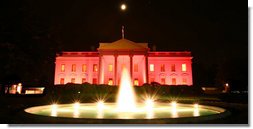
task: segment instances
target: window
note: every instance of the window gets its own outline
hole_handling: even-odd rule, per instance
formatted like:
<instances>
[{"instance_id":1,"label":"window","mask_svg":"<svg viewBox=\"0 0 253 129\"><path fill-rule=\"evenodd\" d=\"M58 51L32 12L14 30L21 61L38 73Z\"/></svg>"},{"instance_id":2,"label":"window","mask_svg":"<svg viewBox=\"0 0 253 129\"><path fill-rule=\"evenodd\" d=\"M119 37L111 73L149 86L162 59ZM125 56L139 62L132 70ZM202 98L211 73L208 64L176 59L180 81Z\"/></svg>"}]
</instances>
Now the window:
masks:
<instances>
[{"instance_id":1,"label":"window","mask_svg":"<svg viewBox=\"0 0 253 129\"><path fill-rule=\"evenodd\" d=\"M187 79L185 78L183 78L182 83L184 85L188 84L187 83Z\"/></svg>"},{"instance_id":2,"label":"window","mask_svg":"<svg viewBox=\"0 0 253 129\"><path fill-rule=\"evenodd\" d=\"M139 85L139 83L138 79L134 79L134 85L137 86Z\"/></svg>"},{"instance_id":3,"label":"window","mask_svg":"<svg viewBox=\"0 0 253 129\"><path fill-rule=\"evenodd\" d=\"M92 82L93 84L97 84L97 78L93 78Z\"/></svg>"},{"instance_id":4,"label":"window","mask_svg":"<svg viewBox=\"0 0 253 129\"><path fill-rule=\"evenodd\" d=\"M86 78L82 78L82 83L88 82L86 80Z\"/></svg>"},{"instance_id":5,"label":"window","mask_svg":"<svg viewBox=\"0 0 253 129\"><path fill-rule=\"evenodd\" d=\"M61 72L65 72L65 64L62 64L61 67Z\"/></svg>"},{"instance_id":6,"label":"window","mask_svg":"<svg viewBox=\"0 0 253 129\"><path fill-rule=\"evenodd\" d=\"M171 67L171 72L175 72L176 70L175 64L172 64Z\"/></svg>"},{"instance_id":7,"label":"window","mask_svg":"<svg viewBox=\"0 0 253 129\"><path fill-rule=\"evenodd\" d=\"M76 72L76 64L72 64L72 70L70 71L75 72Z\"/></svg>"},{"instance_id":8,"label":"window","mask_svg":"<svg viewBox=\"0 0 253 129\"><path fill-rule=\"evenodd\" d=\"M71 83L75 83L75 78L71 78Z\"/></svg>"},{"instance_id":9,"label":"window","mask_svg":"<svg viewBox=\"0 0 253 129\"><path fill-rule=\"evenodd\" d=\"M87 72L87 66L88 65L84 64L82 66L82 72Z\"/></svg>"},{"instance_id":10,"label":"window","mask_svg":"<svg viewBox=\"0 0 253 129\"><path fill-rule=\"evenodd\" d=\"M138 72L138 64L134 64L134 72Z\"/></svg>"},{"instance_id":11,"label":"window","mask_svg":"<svg viewBox=\"0 0 253 129\"><path fill-rule=\"evenodd\" d=\"M113 66L114 65L110 64L108 66L108 71L111 72L113 71Z\"/></svg>"},{"instance_id":12,"label":"window","mask_svg":"<svg viewBox=\"0 0 253 129\"><path fill-rule=\"evenodd\" d=\"M154 64L150 64L150 71L154 71Z\"/></svg>"},{"instance_id":13,"label":"window","mask_svg":"<svg viewBox=\"0 0 253 129\"><path fill-rule=\"evenodd\" d=\"M165 78L161 78L161 84L165 84Z\"/></svg>"},{"instance_id":14,"label":"window","mask_svg":"<svg viewBox=\"0 0 253 129\"><path fill-rule=\"evenodd\" d=\"M161 72L165 72L165 64L162 64L161 67Z\"/></svg>"},{"instance_id":15,"label":"window","mask_svg":"<svg viewBox=\"0 0 253 129\"><path fill-rule=\"evenodd\" d=\"M176 85L176 78L172 78L172 85Z\"/></svg>"},{"instance_id":16,"label":"window","mask_svg":"<svg viewBox=\"0 0 253 129\"><path fill-rule=\"evenodd\" d=\"M64 84L64 78L60 78L60 84Z\"/></svg>"},{"instance_id":17,"label":"window","mask_svg":"<svg viewBox=\"0 0 253 129\"><path fill-rule=\"evenodd\" d=\"M98 67L97 64L93 64L93 72L97 72L98 71Z\"/></svg>"},{"instance_id":18,"label":"window","mask_svg":"<svg viewBox=\"0 0 253 129\"><path fill-rule=\"evenodd\" d=\"M108 85L113 85L113 81L112 78L109 78L108 83Z\"/></svg>"},{"instance_id":19,"label":"window","mask_svg":"<svg viewBox=\"0 0 253 129\"><path fill-rule=\"evenodd\" d=\"M182 71L185 72L186 72L187 68L186 69L186 64L182 64Z\"/></svg>"},{"instance_id":20,"label":"window","mask_svg":"<svg viewBox=\"0 0 253 129\"><path fill-rule=\"evenodd\" d=\"M150 78L149 82L152 83L150 82L155 82L155 78Z\"/></svg>"}]
</instances>

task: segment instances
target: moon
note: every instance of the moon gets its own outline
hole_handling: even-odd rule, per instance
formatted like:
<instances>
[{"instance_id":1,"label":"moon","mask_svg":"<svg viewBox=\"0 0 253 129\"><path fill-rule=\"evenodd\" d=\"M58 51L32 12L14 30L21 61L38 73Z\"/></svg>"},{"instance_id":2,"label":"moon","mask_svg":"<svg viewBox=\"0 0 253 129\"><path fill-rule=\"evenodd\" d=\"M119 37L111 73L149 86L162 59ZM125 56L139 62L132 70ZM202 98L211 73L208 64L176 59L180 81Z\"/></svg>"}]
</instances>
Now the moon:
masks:
<instances>
[{"instance_id":1,"label":"moon","mask_svg":"<svg viewBox=\"0 0 253 129\"><path fill-rule=\"evenodd\" d=\"M122 11L126 10L126 5L124 4L121 5L121 10L124 10Z\"/></svg>"}]
</instances>

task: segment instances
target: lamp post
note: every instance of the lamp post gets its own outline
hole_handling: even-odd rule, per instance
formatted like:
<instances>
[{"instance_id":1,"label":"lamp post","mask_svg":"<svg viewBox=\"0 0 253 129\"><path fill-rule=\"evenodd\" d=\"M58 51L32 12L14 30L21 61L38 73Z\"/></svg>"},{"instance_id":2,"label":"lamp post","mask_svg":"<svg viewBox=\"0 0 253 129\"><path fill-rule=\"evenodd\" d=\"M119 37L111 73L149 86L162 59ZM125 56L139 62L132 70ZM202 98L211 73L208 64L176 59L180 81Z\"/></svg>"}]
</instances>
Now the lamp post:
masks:
<instances>
[{"instance_id":1,"label":"lamp post","mask_svg":"<svg viewBox=\"0 0 253 129\"><path fill-rule=\"evenodd\" d=\"M223 93L227 93L229 90L229 83L225 83L224 86L224 88Z\"/></svg>"}]
</instances>

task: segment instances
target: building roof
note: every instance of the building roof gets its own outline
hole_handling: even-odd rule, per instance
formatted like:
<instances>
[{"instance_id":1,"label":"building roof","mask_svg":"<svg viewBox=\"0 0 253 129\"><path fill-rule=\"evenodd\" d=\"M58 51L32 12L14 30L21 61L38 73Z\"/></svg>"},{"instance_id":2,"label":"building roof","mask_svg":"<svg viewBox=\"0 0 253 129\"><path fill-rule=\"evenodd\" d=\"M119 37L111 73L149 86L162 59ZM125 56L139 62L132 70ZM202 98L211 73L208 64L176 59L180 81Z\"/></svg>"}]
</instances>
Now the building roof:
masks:
<instances>
[{"instance_id":1,"label":"building roof","mask_svg":"<svg viewBox=\"0 0 253 129\"><path fill-rule=\"evenodd\" d=\"M146 50L150 49L148 47L148 43L136 43L127 39L122 38L122 39L116 41L111 43L100 43L98 50Z\"/></svg>"},{"instance_id":2,"label":"building roof","mask_svg":"<svg viewBox=\"0 0 253 129\"><path fill-rule=\"evenodd\" d=\"M192 57L191 52L189 51L171 51L167 52L161 51L157 51L153 52L148 52L148 56L151 57Z\"/></svg>"},{"instance_id":3,"label":"building roof","mask_svg":"<svg viewBox=\"0 0 253 129\"><path fill-rule=\"evenodd\" d=\"M98 57L99 55L99 53L97 52L61 52L63 53L59 53L55 56L60 57Z\"/></svg>"}]
</instances>

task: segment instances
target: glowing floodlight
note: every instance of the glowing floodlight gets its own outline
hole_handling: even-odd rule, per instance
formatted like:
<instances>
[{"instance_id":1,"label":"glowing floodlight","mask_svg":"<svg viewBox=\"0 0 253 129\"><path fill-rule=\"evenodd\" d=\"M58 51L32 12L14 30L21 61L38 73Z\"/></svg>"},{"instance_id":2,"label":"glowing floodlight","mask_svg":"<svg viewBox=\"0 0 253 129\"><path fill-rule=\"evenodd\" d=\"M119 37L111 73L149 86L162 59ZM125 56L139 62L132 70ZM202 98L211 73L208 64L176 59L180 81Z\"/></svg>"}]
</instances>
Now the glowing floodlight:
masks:
<instances>
[{"instance_id":1,"label":"glowing floodlight","mask_svg":"<svg viewBox=\"0 0 253 129\"><path fill-rule=\"evenodd\" d=\"M154 100L149 98L145 100L146 115L147 120L148 119L152 119L154 116L153 107L154 109Z\"/></svg>"},{"instance_id":2,"label":"glowing floodlight","mask_svg":"<svg viewBox=\"0 0 253 129\"><path fill-rule=\"evenodd\" d=\"M200 108L199 107L199 106L196 102L194 105L194 109Z\"/></svg>"},{"instance_id":3,"label":"glowing floodlight","mask_svg":"<svg viewBox=\"0 0 253 129\"><path fill-rule=\"evenodd\" d=\"M147 111L148 110L152 110L154 105L154 100L153 100L149 98L150 99L146 99L145 103Z\"/></svg>"},{"instance_id":4,"label":"glowing floodlight","mask_svg":"<svg viewBox=\"0 0 253 129\"><path fill-rule=\"evenodd\" d=\"M176 101L172 101L171 104L171 109L172 117L174 118L178 117L177 108L177 102Z\"/></svg>"},{"instance_id":5,"label":"glowing floodlight","mask_svg":"<svg viewBox=\"0 0 253 129\"><path fill-rule=\"evenodd\" d=\"M171 104L172 108L176 108L177 106L177 102L176 101L172 101Z\"/></svg>"},{"instance_id":6,"label":"glowing floodlight","mask_svg":"<svg viewBox=\"0 0 253 129\"><path fill-rule=\"evenodd\" d=\"M73 106L75 110L78 110L80 106L80 103L79 102L75 102Z\"/></svg>"},{"instance_id":7,"label":"glowing floodlight","mask_svg":"<svg viewBox=\"0 0 253 129\"><path fill-rule=\"evenodd\" d=\"M52 116L56 117L57 115L57 106L58 108L57 104L52 104L51 107L51 116Z\"/></svg>"},{"instance_id":8,"label":"glowing floodlight","mask_svg":"<svg viewBox=\"0 0 253 129\"><path fill-rule=\"evenodd\" d=\"M98 110L100 110L104 109L104 101L100 100L97 102L97 106Z\"/></svg>"},{"instance_id":9,"label":"glowing floodlight","mask_svg":"<svg viewBox=\"0 0 253 129\"><path fill-rule=\"evenodd\" d=\"M200 116L199 109L199 105L198 104L194 104L193 116Z\"/></svg>"},{"instance_id":10,"label":"glowing floodlight","mask_svg":"<svg viewBox=\"0 0 253 129\"><path fill-rule=\"evenodd\" d=\"M79 117L79 113L80 103L79 102L75 102L73 105L74 110L73 115L74 118L78 118Z\"/></svg>"},{"instance_id":11,"label":"glowing floodlight","mask_svg":"<svg viewBox=\"0 0 253 129\"><path fill-rule=\"evenodd\" d=\"M51 110L56 110L57 108L57 104L52 104L51 106Z\"/></svg>"}]
</instances>

